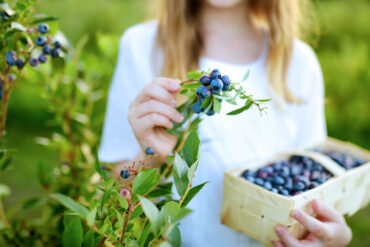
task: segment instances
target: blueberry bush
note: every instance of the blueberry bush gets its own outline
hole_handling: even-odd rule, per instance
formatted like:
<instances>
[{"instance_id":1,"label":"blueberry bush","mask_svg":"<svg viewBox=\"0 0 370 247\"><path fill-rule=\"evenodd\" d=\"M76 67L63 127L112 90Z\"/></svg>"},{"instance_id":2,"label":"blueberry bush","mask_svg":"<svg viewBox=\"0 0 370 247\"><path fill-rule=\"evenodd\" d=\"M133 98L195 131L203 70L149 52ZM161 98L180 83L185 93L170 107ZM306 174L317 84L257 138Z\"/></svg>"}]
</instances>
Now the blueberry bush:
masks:
<instances>
[{"instance_id":1,"label":"blueberry bush","mask_svg":"<svg viewBox=\"0 0 370 247\"><path fill-rule=\"evenodd\" d=\"M112 70L106 70L101 60L106 58L108 66L112 67L111 60L111 51L106 47L115 47L119 45L108 36L97 37L101 54L87 55L82 52L89 38L84 35L73 48L60 32L53 28L55 19L44 15L36 14L31 0L23 0L9 5L1 2L1 54L0 58L1 70L1 119L0 124L1 134L1 173L10 167L14 153L7 147L5 127L9 99L13 90L29 82L42 91L43 100L47 103L49 114L49 124L54 127L51 137L38 137L37 142L58 153L59 159L58 165L53 167L45 162L37 163L37 178L43 190L42 195L27 198L21 207L5 213L1 202L10 192L10 188L4 184L0 184L0 243L12 246L180 246L181 236L177 222L191 212L186 206L205 184L193 185L192 181L199 162L200 143L197 133L197 127L203 118L220 112L222 100L235 105L238 98L246 102L242 106L228 115L239 114L254 105L262 112L266 109L263 99L256 100L243 89L242 83L232 83L227 75L221 76L220 70L189 72L187 80L182 83L182 93L188 100L178 107L185 117L183 122L168 131L179 136L178 142L172 155L167 157L165 164L155 167L149 163L151 157L156 155L154 149L149 147L145 150L147 157L138 164L134 164L117 174L111 164L101 164L96 153L99 137L99 129L102 124L103 117L98 103L104 99L102 80ZM30 210L38 210L42 215L33 219L27 219L19 215ZM179 195L173 195L172 190L173 185Z\"/></svg>"}]
</instances>

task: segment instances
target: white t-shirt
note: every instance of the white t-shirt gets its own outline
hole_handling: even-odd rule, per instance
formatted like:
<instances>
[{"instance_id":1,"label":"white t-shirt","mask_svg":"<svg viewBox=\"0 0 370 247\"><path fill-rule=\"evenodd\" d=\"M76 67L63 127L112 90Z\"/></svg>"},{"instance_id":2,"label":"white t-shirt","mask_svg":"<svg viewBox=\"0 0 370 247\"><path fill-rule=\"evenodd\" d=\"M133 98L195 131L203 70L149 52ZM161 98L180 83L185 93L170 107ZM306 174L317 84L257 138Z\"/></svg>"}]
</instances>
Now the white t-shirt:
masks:
<instances>
[{"instance_id":1,"label":"white t-shirt","mask_svg":"<svg viewBox=\"0 0 370 247\"><path fill-rule=\"evenodd\" d=\"M259 246L260 244L244 235L228 228L220 223L220 216L223 194L223 174L227 170L246 165L252 161L267 157L300 146L308 145L322 141L326 138L326 131L324 115L324 94L322 73L317 59L312 49L302 41L296 40L294 44L291 64L288 71L288 80L290 88L294 95L304 100L306 104L287 104L282 111L277 109L273 103L268 103L268 113L262 116L256 108L235 116L225 116L226 113L237 107L224 102L221 113L204 119L199 128L199 135L201 140L205 141L201 146L200 162L194 180L194 185L209 181L188 206L195 211L180 222L183 246L199 247L208 246L234 246ZM144 86L154 78L156 69L161 62L153 60L153 49L155 41L157 26L156 22L150 22L131 27L125 32L120 40L119 56L109 94L102 139L99 153L101 161L110 162L115 162L134 158L140 148L127 119L128 109L129 104ZM230 64L204 57L200 59L200 69L219 69L221 73L229 75L233 81L240 81L248 69L251 75L243 87L256 98L263 99L271 97L264 65L267 52L267 44L262 54L256 61L249 64L241 65Z\"/></svg>"}]
</instances>

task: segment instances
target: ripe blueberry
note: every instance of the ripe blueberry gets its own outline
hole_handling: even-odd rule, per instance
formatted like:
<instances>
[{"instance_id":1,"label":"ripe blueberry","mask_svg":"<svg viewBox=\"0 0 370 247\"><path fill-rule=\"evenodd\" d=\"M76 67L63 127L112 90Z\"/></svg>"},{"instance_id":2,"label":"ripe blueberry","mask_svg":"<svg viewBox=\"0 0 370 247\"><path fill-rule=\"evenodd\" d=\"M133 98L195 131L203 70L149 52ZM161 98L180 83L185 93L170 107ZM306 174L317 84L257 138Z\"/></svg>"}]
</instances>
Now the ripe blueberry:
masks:
<instances>
[{"instance_id":1,"label":"ripe blueberry","mask_svg":"<svg viewBox=\"0 0 370 247\"><path fill-rule=\"evenodd\" d=\"M45 63L47 60L47 58L45 54L40 54L39 58L39 62L41 63Z\"/></svg>"},{"instance_id":2,"label":"ripe blueberry","mask_svg":"<svg viewBox=\"0 0 370 247\"><path fill-rule=\"evenodd\" d=\"M201 102L197 102L192 105L192 109L194 113L198 113L198 114L204 111L204 107L203 109L201 106L202 105Z\"/></svg>"},{"instance_id":3,"label":"ripe blueberry","mask_svg":"<svg viewBox=\"0 0 370 247\"><path fill-rule=\"evenodd\" d=\"M44 54L49 55L51 54L51 47L47 45L45 45L42 50Z\"/></svg>"},{"instance_id":4,"label":"ripe blueberry","mask_svg":"<svg viewBox=\"0 0 370 247\"><path fill-rule=\"evenodd\" d=\"M214 112L213 108L210 109L205 113L209 116L211 116L215 114L215 110Z\"/></svg>"},{"instance_id":5,"label":"ripe blueberry","mask_svg":"<svg viewBox=\"0 0 370 247\"><path fill-rule=\"evenodd\" d=\"M209 76L207 75L202 75L200 78L200 83L205 86L208 86L210 84L210 80L211 81Z\"/></svg>"},{"instance_id":6,"label":"ripe blueberry","mask_svg":"<svg viewBox=\"0 0 370 247\"><path fill-rule=\"evenodd\" d=\"M62 46L60 42L59 41L55 41L54 43L54 47L57 48L62 48Z\"/></svg>"},{"instance_id":7,"label":"ripe blueberry","mask_svg":"<svg viewBox=\"0 0 370 247\"><path fill-rule=\"evenodd\" d=\"M219 94L221 91L223 87L223 84L221 80L216 78L217 79L213 79L211 82L211 93L214 94Z\"/></svg>"},{"instance_id":8,"label":"ripe blueberry","mask_svg":"<svg viewBox=\"0 0 370 247\"><path fill-rule=\"evenodd\" d=\"M218 78L221 78L221 74L219 70L218 69L214 69L211 73L211 77L210 75L211 80Z\"/></svg>"},{"instance_id":9,"label":"ripe blueberry","mask_svg":"<svg viewBox=\"0 0 370 247\"><path fill-rule=\"evenodd\" d=\"M39 61L38 60L37 58L33 58L33 57L29 59L29 62L32 67L36 67L37 66Z\"/></svg>"},{"instance_id":10,"label":"ripe blueberry","mask_svg":"<svg viewBox=\"0 0 370 247\"><path fill-rule=\"evenodd\" d=\"M196 93L198 97L206 98L207 97L211 94L210 89L206 86L201 86L196 89Z\"/></svg>"},{"instance_id":11,"label":"ripe blueberry","mask_svg":"<svg viewBox=\"0 0 370 247\"><path fill-rule=\"evenodd\" d=\"M23 68L25 64L24 63L23 59L19 58L16 60L16 65L19 69Z\"/></svg>"},{"instance_id":12,"label":"ripe blueberry","mask_svg":"<svg viewBox=\"0 0 370 247\"><path fill-rule=\"evenodd\" d=\"M153 148L149 147L148 146L145 150L146 155L154 155L155 154Z\"/></svg>"},{"instance_id":13,"label":"ripe blueberry","mask_svg":"<svg viewBox=\"0 0 370 247\"><path fill-rule=\"evenodd\" d=\"M264 182L263 179L259 178L256 178L254 182L256 184L260 186L263 186Z\"/></svg>"},{"instance_id":14,"label":"ripe blueberry","mask_svg":"<svg viewBox=\"0 0 370 247\"><path fill-rule=\"evenodd\" d=\"M40 35L41 36L36 37L36 40L35 41L38 46L43 46L45 45L47 41L45 37Z\"/></svg>"},{"instance_id":15,"label":"ripe blueberry","mask_svg":"<svg viewBox=\"0 0 370 247\"><path fill-rule=\"evenodd\" d=\"M225 75L221 77L222 83L223 81L223 86L222 91L226 91L230 89L231 85L231 81L229 77L230 76Z\"/></svg>"},{"instance_id":16,"label":"ripe blueberry","mask_svg":"<svg viewBox=\"0 0 370 247\"><path fill-rule=\"evenodd\" d=\"M270 182L266 181L265 181L263 185L264 188L268 190L271 190L272 188L272 186Z\"/></svg>"},{"instance_id":17,"label":"ripe blueberry","mask_svg":"<svg viewBox=\"0 0 370 247\"><path fill-rule=\"evenodd\" d=\"M280 193L285 196L288 196L289 194L288 190L284 189L283 190L282 189Z\"/></svg>"},{"instance_id":18,"label":"ripe blueberry","mask_svg":"<svg viewBox=\"0 0 370 247\"><path fill-rule=\"evenodd\" d=\"M50 53L53 58L55 58L59 57L59 49L58 48L54 48L50 51L52 52Z\"/></svg>"},{"instance_id":19,"label":"ripe blueberry","mask_svg":"<svg viewBox=\"0 0 370 247\"><path fill-rule=\"evenodd\" d=\"M273 183L276 185L282 185L286 182L285 181L282 177L279 176L275 176L273 179Z\"/></svg>"},{"instance_id":20,"label":"ripe blueberry","mask_svg":"<svg viewBox=\"0 0 370 247\"><path fill-rule=\"evenodd\" d=\"M9 66L14 66L16 62L15 60L16 58L16 53L13 51L8 51L6 54L6 61Z\"/></svg>"},{"instance_id":21,"label":"ripe blueberry","mask_svg":"<svg viewBox=\"0 0 370 247\"><path fill-rule=\"evenodd\" d=\"M49 26L47 24L43 23L41 23L38 27L39 32L43 34L47 33L49 30Z\"/></svg>"},{"instance_id":22,"label":"ripe blueberry","mask_svg":"<svg viewBox=\"0 0 370 247\"><path fill-rule=\"evenodd\" d=\"M274 188L273 189L272 187L271 192L278 194L278 189Z\"/></svg>"},{"instance_id":23,"label":"ripe blueberry","mask_svg":"<svg viewBox=\"0 0 370 247\"><path fill-rule=\"evenodd\" d=\"M121 178L125 179L129 178L130 174L129 171L125 170L121 170L120 174Z\"/></svg>"}]
</instances>

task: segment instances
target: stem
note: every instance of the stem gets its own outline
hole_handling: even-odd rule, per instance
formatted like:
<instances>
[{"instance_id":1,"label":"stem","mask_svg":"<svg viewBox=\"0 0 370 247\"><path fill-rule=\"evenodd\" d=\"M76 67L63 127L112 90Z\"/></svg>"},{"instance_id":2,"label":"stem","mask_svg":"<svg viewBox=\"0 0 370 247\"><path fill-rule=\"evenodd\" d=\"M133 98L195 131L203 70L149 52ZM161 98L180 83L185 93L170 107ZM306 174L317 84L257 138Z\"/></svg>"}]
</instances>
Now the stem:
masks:
<instances>
[{"instance_id":1,"label":"stem","mask_svg":"<svg viewBox=\"0 0 370 247\"><path fill-rule=\"evenodd\" d=\"M133 205L129 205L127 214L124 224L120 239L120 243L121 242L124 240L127 227L128 223L129 220L132 212L131 207Z\"/></svg>"},{"instance_id":2,"label":"stem","mask_svg":"<svg viewBox=\"0 0 370 247\"><path fill-rule=\"evenodd\" d=\"M1 200L0 201L0 218L3 223L5 226L9 226L10 224L5 214L3 204Z\"/></svg>"}]
</instances>

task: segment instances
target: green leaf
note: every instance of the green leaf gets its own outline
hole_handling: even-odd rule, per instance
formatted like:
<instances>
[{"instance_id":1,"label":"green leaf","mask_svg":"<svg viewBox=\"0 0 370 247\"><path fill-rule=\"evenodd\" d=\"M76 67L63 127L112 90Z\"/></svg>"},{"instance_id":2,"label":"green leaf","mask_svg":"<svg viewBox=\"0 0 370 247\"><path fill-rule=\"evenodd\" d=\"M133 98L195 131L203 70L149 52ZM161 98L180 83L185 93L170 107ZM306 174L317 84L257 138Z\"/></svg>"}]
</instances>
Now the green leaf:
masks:
<instances>
[{"instance_id":1,"label":"green leaf","mask_svg":"<svg viewBox=\"0 0 370 247\"><path fill-rule=\"evenodd\" d=\"M0 200L1 200L9 195L11 191L10 192L10 188L6 185L4 184L0 184Z\"/></svg>"},{"instance_id":2,"label":"green leaf","mask_svg":"<svg viewBox=\"0 0 370 247\"><path fill-rule=\"evenodd\" d=\"M112 192L112 190L106 190L103 195L100 204L101 202L101 207L100 205L101 209L100 207L101 212L103 211L104 205L109 198Z\"/></svg>"},{"instance_id":3,"label":"green leaf","mask_svg":"<svg viewBox=\"0 0 370 247\"><path fill-rule=\"evenodd\" d=\"M157 197L168 196L172 194L172 187L173 183L171 182L172 183L158 184L157 188L151 191L147 196L149 198Z\"/></svg>"},{"instance_id":4,"label":"green leaf","mask_svg":"<svg viewBox=\"0 0 370 247\"><path fill-rule=\"evenodd\" d=\"M197 168L198 164L198 162L199 160L195 162L189 169L187 173L188 179L189 181L189 185L192 181L194 176L194 174Z\"/></svg>"},{"instance_id":5,"label":"green leaf","mask_svg":"<svg viewBox=\"0 0 370 247\"><path fill-rule=\"evenodd\" d=\"M213 100L213 108L216 113L220 113L221 109L221 104L219 100L214 97Z\"/></svg>"},{"instance_id":6,"label":"green leaf","mask_svg":"<svg viewBox=\"0 0 370 247\"><path fill-rule=\"evenodd\" d=\"M130 239L128 245L127 243L127 247L140 247L138 243L134 240Z\"/></svg>"},{"instance_id":7,"label":"green leaf","mask_svg":"<svg viewBox=\"0 0 370 247\"><path fill-rule=\"evenodd\" d=\"M108 175L107 175L106 171L101 169L100 160L99 162L98 153L96 149L95 151L95 164L94 162L95 170L105 179L103 180L107 180L108 179Z\"/></svg>"},{"instance_id":8,"label":"green leaf","mask_svg":"<svg viewBox=\"0 0 370 247\"><path fill-rule=\"evenodd\" d=\"M132 189L133 193L135 193L139 195L143 195L147 193L153 189L159 182L160 178L157 172L157 169L153 168L149 169L147 169L142 171L138 173L134 180Z\"/></svg>"},{"instance_id":9,"label":"green leaf","mask_svg":"<svg viewBox=\"0 0 370 247\"><path fill-rule=\"evenodd\" d=\"M272 100L270 99L260 99L255 101L259 102L268 102Z\"/></svg>"},{"instance_id":10,"label":"green leaf","mask_svg":"<svg viewBox=\"0 0 370 247\"><path fill-rule=\"evenodd\" d=\"M79 214L81 217L86 218L89 212L87 208L80 204L81 203L76 202L71 198L62 194L56 193L52 193L51 195L50 193L50 198L54 199L58 201L67 208L74 212Z\"/></svg>"},{"instance_id":11,"label":"green leaf","mask_svg":"<svg viewBox=\"0 0 370 247\"><path fill-rule=\"evenodd\" d=\"M25 210L37 207L45 204L46 203L46 199L43 197L32 197L34 198L30 198L24 201L22 206L22 210Z\"/></svg>"},{"instance_id":12,"label":"green leaf","mask_svg":"<svg viewBox=\"0 0 370 247\"><path fill-rule=\"evenodd\" d=\"M177 224L174 224L169 230L167 234L166 235L166 241L170 243L172 247L180 247L181 245L181 233L179 229Z\"/></svg>"},{"instance_id":13,"label":"green leaf","mask_svg":"<svg viewBox=\"0 0 370 247\"><path fill-rule=\"evenodd\" d=\"M204 73L203 71L190 71L189 73L188 71L186 78L188 79L199 80L200 78Z\"/></svg>"},{"instance_id":14,"label":"green leaf","mask_svg":"<svg viewBox=\"0 0 370 247\"><path fill-rule=\"evenodd\" d=\"M207 108L210 104L211 102L212 104L212 97L208 96L210 97L206 97L202 103L201 107L203 108Z\"/></svg>"},{"instance_id":15,"label":"green leaf","mask_svg":"<svg viewBox=\"0 0 370 247\"><path fill-rule=\"evenodd\" d=\"M8 158L3 158L5 159L1 161L0 167L0 171L5 171L10 165L12 161L12 157L6 157Z\"/></svg>"},{"instance_id":16,"label":"green leaf","mask_svg":"<svg viewBox=\"0 0 370 247\"><path fill-rule=\"evenodd\" d=\"M112 195L114 198L114 199L118 201L121 207L125 210L128 208L128 204L127 199L122 197L115 189L112 193Z\"/></svg>"},{"instance_id":17,"label":"green leaf","mask_svg":"<svg viewBox=\"0 0 370 247\"><path fill-rule=\"evenodd\" d=\"M182 207L185 207L192 199L202 188L207 182L205 182L203 183L192 188L191 188L186 196L183 200L182 205Z\"/></svg>"},{"instance_id":18,"label":"green leaf","mask_svg":"<svg viewBox=\"0 0 370 247\"><path fill-rule=\"evenodd\" d=\"M85 234L83 242L83 246L86 247L94 247L94 233L92 229L90 230Z\"/></svg>"},{"instance_id":19,"label":"green leaf","mask_svg":"<svg viewBox=\"0 0 370 247\"><path fill-rule=\"evenodd\" d=\"M196 161L199 159L200 141L196 131L194 129L188 136L184 144L182 151L186 162L189 167Z\"/></svg>"},{"instance_id":20,"label":"green leaf","mask_svg":"<svg viewBox=\"0 0 370 247\"><path fill-rule=\"evenodd\" d=\"M86 219L86 220L89 226L93 226L94 225L97 211L97 208L95 207L87 214Z\"/></svg>"},{"instance_id":21,"label":"green leaf","mask_svg":"<svg viewBox=\"0 0 370 247\"><path fill-rule=\"evenodd\" d=\"M195 89L203 85L199 82L194 82L196 83L190 83L182 84L181 87L189 89Z\"/></svg>"},{"instance_id":22,"label":"green leaf","mask_svg":"<svg viewBox=\"0 0 370 247\"><path fill-rule=\"evenodd\" d=\"M164 205L163 218L164 223L167 223L171 218L171 223L176 222L188 215L188 214L192 212L192 210L185 208L180 207L178 203L171 201L169 202L168 202Z\"/></svg>"},{"instance_id":23,"label":"green leaf","mask_svg":"<svg viewBox=\"0 0 370 247\"><path fill-rule=\"evenodd\" d=\"M71 246L75 246L77 247L82 245L83 233L82 225L80 219L76 216L75 216L70 220L68 221L67 225L66 225L62 236L62 240L63 246L67 247Z\"/></svg>"},{"instance_id":24,"label":"green leaf","mask_svg":"<svg viewBox=\"0 0 370 247\"><path fill-rule=\"evenodd\" d=\"M160 244L158 247L172 247L172 246L169 242L165 241L161 243Z\"/></svg>"},{"instance_id":25,"label":"green leaf","mask_svg":"<svg viewBox=\"0 0 370 247\"><path fill-rule=\"evenodd\" d=\"M113 207L114 208L112 208L116 215L116 216L118 223L118 228L121 229L123 228L123 220L122 216L118 211L118 210Z\"/></svg>"},{"instance_id":26,"label":"green leaf","mask_svg":"<svg viewBox=\"0 0 370 247\"><path fill-rule=\"evenodd\" d=\"M141 205L145 214L148 218L151 223L153 232L156 236L158 234L159 228L160 227L159 224L160 220L159 215L159 211L155 205L154 204L154 203L147 199L141 196L139 196L139 199L141 203Z\"/></svg>"},{"instance_id":27,"label":"green leaf","mask_svg":"<svg viewBox=\"0 0 370 247\"><path fill-rule=\"evenodd\" d=\"M241 81L242 82L246 81L249 77L250 73L250 70L248 69Z\"/></svg>"},{"instance_id":28,"label":"green leaf","mask_svg":"<svg viewBox=\"0 0 370 247\"><path fill-rule=\"evenodd\" d=\"M140 237L138 241L138 244L143 247L147 239L150 232L150 226L151 226L150 224L146 224L146 225L143 231L140 235Z\"/></svg>"},{"instance_id":29,"label":"green leaf","mask_svg":"<svg viewBox=\"0 0 370 247\"><path fill-rule=\"evenodd\" d=\"M236 115L241 113L247 110L251 107L252 103L252 101L248 100L244 106L237 109L226 114L229 115Z\"/></svg>"},{"instance_id":30,"label":"green leaf","mask_svg":"<svg viewBox=\"0 0 370 247\"><path fill-rule=\"evenodd\" d=\"M174 169L174 174L173 176L175 184L176 189L180 196L182 196L184 195L189 184L188 178L187 175L188 167L186 163L181 157L178 153L175 154Z\"/></svg>"}]
</instances>

